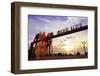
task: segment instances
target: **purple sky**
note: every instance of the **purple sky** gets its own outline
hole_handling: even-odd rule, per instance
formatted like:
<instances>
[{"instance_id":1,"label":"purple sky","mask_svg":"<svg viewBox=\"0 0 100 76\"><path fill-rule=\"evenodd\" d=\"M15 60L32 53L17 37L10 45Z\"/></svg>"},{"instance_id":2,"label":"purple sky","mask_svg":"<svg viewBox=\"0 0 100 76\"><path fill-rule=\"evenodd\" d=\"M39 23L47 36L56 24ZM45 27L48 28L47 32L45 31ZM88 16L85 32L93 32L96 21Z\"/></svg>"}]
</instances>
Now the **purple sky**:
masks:
<instances>
[{"instance_id":1,"label":"purple sky","mask_svg":"<svg viewBox=\"0 0 100 76\"><path fill-rule=\"evenodd\" d=\"M30 42L32 42L34 38L37 33L45 31L46 32L53 32L55 34L58 32L56 31L63 29L67 27L70 28L70 26L74 25L75 24L82 23L82 26L88 25L88 18L86 17L82 17L68 16L52 16L48 15L50 16L40 15L28 15L28 37L29 41L28 39L30 45Z\"/></svg>"}]
</instances>

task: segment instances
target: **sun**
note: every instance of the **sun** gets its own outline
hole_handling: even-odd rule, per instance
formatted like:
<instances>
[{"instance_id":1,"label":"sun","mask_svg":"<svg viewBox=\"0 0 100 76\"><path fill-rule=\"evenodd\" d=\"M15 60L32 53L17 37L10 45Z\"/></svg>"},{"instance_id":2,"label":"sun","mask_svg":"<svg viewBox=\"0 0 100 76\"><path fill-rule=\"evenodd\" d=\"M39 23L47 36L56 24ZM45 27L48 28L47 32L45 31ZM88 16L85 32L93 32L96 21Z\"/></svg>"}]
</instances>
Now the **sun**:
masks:
<instances>
[{"instance_id":1,"label":"sun","mask_svg":"<svg viewBox=\"0 0 100 76\"><path fill-rule=\"evenodd\" d=\"M65 46L61 47L63 48L65 52L71 52L74 48L74 46L72 45L68 45L70 46Z\"/></svg>"}]
</instances>

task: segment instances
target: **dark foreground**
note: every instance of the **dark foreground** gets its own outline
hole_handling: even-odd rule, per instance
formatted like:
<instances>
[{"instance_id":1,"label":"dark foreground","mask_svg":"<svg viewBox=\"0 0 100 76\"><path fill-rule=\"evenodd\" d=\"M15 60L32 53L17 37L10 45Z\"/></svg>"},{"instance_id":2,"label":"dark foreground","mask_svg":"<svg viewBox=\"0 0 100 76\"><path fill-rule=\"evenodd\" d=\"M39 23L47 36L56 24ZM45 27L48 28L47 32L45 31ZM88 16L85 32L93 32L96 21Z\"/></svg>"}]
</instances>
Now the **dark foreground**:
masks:
<instances>
[{"instance_id":1,"label":"dark foreground","mask_svg":"<svg viewBox=\"0 0 100 76\"><path fill-rule=\"evenodd\" d=\"M45 57L40 59L36 59L35 57L32 59L28 61L39 60L50 60L63 59L77 59L84 58L88 58L88 56L84 54L82 55L77 55L79 56L75 55L65 56L54 56L56 55L45 56Z\"/></svg>"}]
</instances>

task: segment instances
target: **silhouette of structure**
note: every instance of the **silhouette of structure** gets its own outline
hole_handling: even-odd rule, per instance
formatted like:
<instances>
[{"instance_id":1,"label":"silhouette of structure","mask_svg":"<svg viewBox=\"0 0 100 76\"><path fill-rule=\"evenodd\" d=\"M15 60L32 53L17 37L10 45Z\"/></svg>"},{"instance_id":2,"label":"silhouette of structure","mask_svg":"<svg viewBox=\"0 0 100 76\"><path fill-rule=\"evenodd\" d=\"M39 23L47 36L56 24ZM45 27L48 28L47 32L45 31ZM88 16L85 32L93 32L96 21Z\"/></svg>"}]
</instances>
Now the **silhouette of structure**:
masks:
<instances>
[{"instance_id":1,"label":"silhouette of structure","mask_svg":"<svg viewBox=\"0 0 100 76\"><path fill-rule=\"evenodd\" d=\"M78 28L67 31L56 35L52 35L54 36L49 39L55 38L66 35L70 34L81 31L88 29L88 25ZM39 41L39 40L35 41L32 43L35 43Z\"/></svg>"},{"instance_id":2,"label":"silhouette of structure","mask_svg":"<svg viewBox=\"0 0 100 76\"><path fill-rule=\"evenodd\" d=\"M83 27L80 23L80 27L78 24L75 28L75 25L71 26L71 30L67 30L69 29L67 27L66 29L61 31L57 31L57 34L55 35L54 36L53 32L47 34L47 35L46 37L45 32L41 32L37 34L36 35L33 41L33 43L32 41L29 49L28 52L28 60L36 59L40 59L40 58L44 59L45 55L51 55L52 54L53 55L52 43L52 39L55 38L70 34L81 31L88 29L88 25L84 26ZM86 43L82 42L85 54L87 55L87 52L85 50L85 44ZM56 55L63 56L61 55L63 54L59 53ZM81 54L79 53L78 51L77 56ZM73 56L71 53L70 56ZM56 56L55 54L54 56Z\"/></svg>"}]
</instances>

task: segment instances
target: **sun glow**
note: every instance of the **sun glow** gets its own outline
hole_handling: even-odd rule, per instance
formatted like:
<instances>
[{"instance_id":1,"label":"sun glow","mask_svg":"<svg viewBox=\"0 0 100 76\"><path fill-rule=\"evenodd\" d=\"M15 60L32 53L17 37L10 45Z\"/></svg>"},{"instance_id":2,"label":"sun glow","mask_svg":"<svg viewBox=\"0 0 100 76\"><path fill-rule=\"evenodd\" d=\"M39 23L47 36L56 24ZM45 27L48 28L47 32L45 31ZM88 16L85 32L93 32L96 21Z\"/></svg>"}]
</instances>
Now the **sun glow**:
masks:
<instances>
[{"instance_id":1,"label":"sun glow","mask_svg":"<svg viewBox=\"0 0 100 76\"><path fill-rule=\"evenodd\" d=\"M71 36L70 35L66 35L58 38L53 39L53 46L55 49L54 48L54 52L59 53L59 52L62 53L60 52L65 53L72 53L73 54L78 52L79 50L82 54L83 53L83 49L84 50L82 45L82 41L85 41L86 43L86 48L87 46L87 37L88 36L84 35L84 31L82 35L82 33L73 34L71 38L69 39L67 38ZM55 47L56 47L57 48L55 48Z\"/></svg>"}]
</instances>

